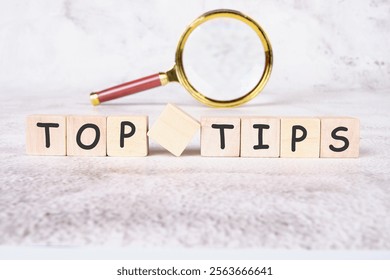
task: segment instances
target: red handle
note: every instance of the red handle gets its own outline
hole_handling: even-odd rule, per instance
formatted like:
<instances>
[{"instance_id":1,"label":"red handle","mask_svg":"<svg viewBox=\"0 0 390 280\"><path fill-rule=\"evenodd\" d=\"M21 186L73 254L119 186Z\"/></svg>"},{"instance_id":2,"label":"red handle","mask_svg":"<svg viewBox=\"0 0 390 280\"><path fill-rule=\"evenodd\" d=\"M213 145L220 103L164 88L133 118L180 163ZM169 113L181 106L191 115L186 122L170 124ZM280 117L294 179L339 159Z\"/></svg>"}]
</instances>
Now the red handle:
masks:
<instances>
[{"instance_id":1,"label":"red handle","mask_svg":"<svg viewBox=\"0 0 390 280\"><path fill-rule=\"evenodd\" d=\"M91 101L93 105L97 105L104 102L125 96L156 87L163 85L159 73L152 75L132 81L112 87L98 92L94 92L90 94Z\"/></svg>"}]
</instances>

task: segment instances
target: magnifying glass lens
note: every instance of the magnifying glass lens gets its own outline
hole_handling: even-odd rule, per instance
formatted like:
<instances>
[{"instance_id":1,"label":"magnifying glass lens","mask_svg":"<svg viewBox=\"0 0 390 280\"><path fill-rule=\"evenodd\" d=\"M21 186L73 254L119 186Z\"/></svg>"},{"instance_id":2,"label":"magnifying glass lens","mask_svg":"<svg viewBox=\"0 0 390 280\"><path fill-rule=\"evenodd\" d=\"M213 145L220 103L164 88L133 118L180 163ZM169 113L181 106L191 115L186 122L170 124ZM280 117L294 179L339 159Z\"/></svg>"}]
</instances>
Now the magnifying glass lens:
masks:
<instances>
[{"instance_id":1,"label":"magnifying glass lens","mask_svg":"<svg viewBox=\"0 0 390 280\"><path fill-rule=\"evenodd\" d=\"M189 36L184 48L183 55L183 64L184 70L189 82L195 89L209 98L216 100L223 101L235 99L241 97L253 89L256 85L264 70L265 62L264 48L260 39L254 30L249 26L243 22L232 18L216 18L203 23L194 30Z\"/></svg>"}]
</instances>

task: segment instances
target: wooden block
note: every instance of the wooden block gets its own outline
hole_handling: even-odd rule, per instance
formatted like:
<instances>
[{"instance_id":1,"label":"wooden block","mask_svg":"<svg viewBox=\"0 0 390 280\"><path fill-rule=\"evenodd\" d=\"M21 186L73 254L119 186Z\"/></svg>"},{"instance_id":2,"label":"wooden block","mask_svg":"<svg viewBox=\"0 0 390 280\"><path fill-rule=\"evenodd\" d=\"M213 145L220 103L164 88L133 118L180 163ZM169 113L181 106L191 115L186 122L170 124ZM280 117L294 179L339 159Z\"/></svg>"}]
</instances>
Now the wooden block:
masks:
<instances>
[{"instance_id":1,"label":"wooden block","mask_svg":"<svg viewBox=\"0 0 390 280\"><path fill-rule=\"evenodd\" d=\"M281 118L281 126L280 157L300 157L315 158L319 157L320 143L320 118Z\"/></svg>"},{"instance_id":2,"label":"wooden block","mask_svg":"<svg viewBox=\"0 0 390 280\"><path fill-rule=\"evenodd\" d=\"M279 157L280 153L280 118L272 117L241 117L241 157Z\"/></svg>"},{"instance_id":3,"label":"wooden block","mask_svg":"<svg viewBox=\"0 0 390 280\"><path fill-rule=\"evenodd\" d=\"M59 155L66 156L66 117L57 115L32 115L27 117L26 138L26 150L27 154L32 155Z\"/></svg>"},{"instance_id":4,"label":"wooden block","mask_svg":"<svg viewBox=\"0 0 390 280\"><path fill-rule=\"evenodd\" d=\"M359 156L360 128L360 123L359 119L347 117L325 117L321 119L321 145L320 156L330 158L355 158Z\"/></svg>"},{"instance_id":5,"label":"wooden block","mask_svg":"<svg viewBox=\"0 0 390 280\"><path fill-rule=\"evenodd\" d=\"M106 117L102 116L67 116L67 155L74 156L106 156Z\"/></svg>"},{"instance_id":6,"label":"wooden block","mask_svg":"<svg viewBox=\"0 0 390 280\"><path fill-rule=\"evenodd\" d=\"M238 157L240 154L240 117L202 117L201 122L201 156L226 157Z\"/></svg>"},{"instance_id":7,"label":"wooden block","mask_svg":"<svg viewBox=\"0 0 390 280\"><path fill-rule=\"evenodd\" d=\"M177 107L172 104L168 104L163 111L157 120L153 125L149 131L147 135L152 139L158 143L163 147L176 156L180 156L199 128L200 126L199 122L183 111Z\"/></svg>"},{"instance_id":8,"label":"wooden block","mask_svg":"<svg viewBox=\"0 0 390 280\"><path fill-rule=\"evenodd\" d=\"M134 157L147 156L148 152L148 140L147 136L148 124L148 116L109 116L107 119L107 156L127 156Z\"/></svg>"}]
</instances>

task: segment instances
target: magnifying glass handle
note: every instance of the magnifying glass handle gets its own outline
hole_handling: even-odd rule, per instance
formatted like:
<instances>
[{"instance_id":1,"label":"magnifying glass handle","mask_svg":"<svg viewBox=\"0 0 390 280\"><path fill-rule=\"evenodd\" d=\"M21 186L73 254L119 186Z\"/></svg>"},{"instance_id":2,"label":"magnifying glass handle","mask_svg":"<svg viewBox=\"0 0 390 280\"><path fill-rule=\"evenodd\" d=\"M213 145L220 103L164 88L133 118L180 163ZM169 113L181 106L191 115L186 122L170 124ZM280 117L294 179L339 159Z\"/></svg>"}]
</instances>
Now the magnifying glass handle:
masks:
<instances>
[{"instance_id":1,"label":"magnifying glass handle","mask_svg":"<svg viewBox=\"0 0 390 280\"><path fill-rule=\"evenodd\" d=\"M159 73L145 77L132 81L125 83L97 92L91 92L90 97L91 103L96 106L104 102L125 96L129 95L163 85L164 85L168 82L165 73Z\"/></svg>"}]
</instances>

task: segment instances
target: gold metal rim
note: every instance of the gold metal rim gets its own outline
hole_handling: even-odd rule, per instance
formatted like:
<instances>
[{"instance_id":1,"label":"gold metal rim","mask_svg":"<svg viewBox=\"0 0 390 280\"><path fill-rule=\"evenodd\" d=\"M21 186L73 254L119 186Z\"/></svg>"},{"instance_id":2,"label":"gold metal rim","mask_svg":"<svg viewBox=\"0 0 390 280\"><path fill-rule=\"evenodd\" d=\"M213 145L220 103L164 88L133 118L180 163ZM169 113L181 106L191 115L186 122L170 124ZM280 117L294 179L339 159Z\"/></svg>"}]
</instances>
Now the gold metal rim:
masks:
<instances>
[{"instance_id":1,"label":"gold metal rim","mask_svg":"<svg viewBox=\"0 0 390 280\"><path fill-rule=\"evenodd\" d=\"M237 11L233 10L222 9L220 10L215 10L205 13L190 24L182 35L179 41L176 52L175 60L176 64L173 69L172 69L166 73L169 81L177 81L184 86L191 95L200 102L212 107L233 107L241 105L249 101L259 94L269 79L271 73L273 62L273 56L271 44L264 30L251 18ZM246 94L238 98L231 100L218 100L207 97L201 93L189 82L184 70L182 56L185 44L190 35L196 27L209 20L222 17L231 18L239 20L247 24L254 30L261 40L265 53L265 64L262 76L259 81L254 87L253 89Z\"/></svg>"}]
</instances>

